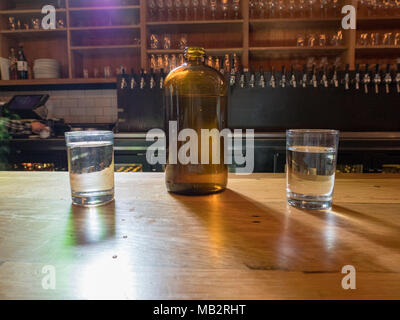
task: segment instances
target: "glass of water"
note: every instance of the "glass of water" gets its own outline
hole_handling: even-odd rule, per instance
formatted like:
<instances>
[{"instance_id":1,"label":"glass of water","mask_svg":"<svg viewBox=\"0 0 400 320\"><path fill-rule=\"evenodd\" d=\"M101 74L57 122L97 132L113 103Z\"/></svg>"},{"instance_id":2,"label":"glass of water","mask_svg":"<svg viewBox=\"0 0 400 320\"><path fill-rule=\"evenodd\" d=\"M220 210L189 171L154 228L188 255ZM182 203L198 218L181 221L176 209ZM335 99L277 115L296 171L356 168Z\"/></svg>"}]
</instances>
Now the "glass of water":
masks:
<instances>
[{"instance_id":1,"label":"glass of water","mask_svg":"<svg viewBox=\"0 0 400 320\"><path fill-rule=\"evenodd\" d=\"M69 132L65 133L65 137L67 146L68 162L72 200L73 204L84 206L99 206L114 200L114 164L113 141L113 133L110 131L77 131L75 132Z\"/></svg>"},{"instance_id":2,"label":"glass of water","mask_svg":"<svg viewBox=\"0 0 400 320\"><path fill-rule=\"evenodd\" d=\"M332 197L334 186L339 135L339 131L335 130L303 129L295 129L286 131L286 142L287 146L286 159L286 170L287 184L286 191L288 203L294 207L319 210L330 209L332 205Z\"/></svg>"}]
</instances>

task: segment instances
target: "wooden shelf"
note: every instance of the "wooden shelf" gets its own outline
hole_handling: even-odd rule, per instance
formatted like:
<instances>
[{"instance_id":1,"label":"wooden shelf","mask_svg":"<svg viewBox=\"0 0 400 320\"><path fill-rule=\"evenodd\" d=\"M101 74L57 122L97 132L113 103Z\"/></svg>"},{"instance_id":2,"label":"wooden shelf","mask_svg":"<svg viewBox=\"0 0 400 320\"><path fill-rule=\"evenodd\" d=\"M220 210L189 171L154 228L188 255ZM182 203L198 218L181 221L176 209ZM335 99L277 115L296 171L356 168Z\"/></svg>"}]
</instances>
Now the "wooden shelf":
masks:
<instances>
[{"instance_id":1,"label":"wooden shelf","mask_svg":"<svg viewBox=\"0 0 400 320\"><path fill-rule=\"evenodd\" d=\"M116 26L94 26L74 27L69 27L68 30L73 31L88 31L105 30L109 30L128 29L140 29L140 25L120 25Z\"/></svg>"},{"instance_id":2,"label":"wooden shelf","mask_svg":"<svg viewBox=\"0 0 400 320\"><path fill-rule=\"evenodd\" d=\"M109 50L128 49L138 49L142 47L139 45L100 45L98 46L71 46L70 49L74 51L82 51L101 50Z\"/></svg>"},{"instance_id":3,"label":"wooden shelf","mask_svg":"<svg viewBox=\"0 0 400 320\"><path fill-rule=\"evenodd\" d=\"M321 18L314 18L301 17L297 18L282 18L260 19L250 19L249 21L250 25L255 26L281 26L283 25L288 26L288 25L292 27L302 25L315 25L319 26L323 24L326 25L340 24L341 19L337 17Z\"/></svg>"},{"instance_id":4,"label":"wooden shelf","mask_svg":"<svg viewBox=\"0 0 400 320\"><path fill-rule=\"evenodd\" d=\"M74 84L100 84L115 83L117 78L113 77L111 78L86 78L88 79L83 78L63 79L41 79L19 80L0 80L0 86L19 86L42 85L51 85Z\"/></svg>"},{"instance_id":5,"label":"wooden shelf","mask_svg":"<svg viewBox=\"0 0 400 320\"><path fill-rule=\"evenodd\" d=\"M243 48L205 48L206 53L209 54L213 54L232 53L239 53L243 51ZM149 54L179 54L183 53L183 50L179 49L148 49L147 52Z\"/></svg>"},{"instance_id":6,"label":"wooden shelf","mask_svg":"<svg viewBox=\"0 0 400 320\"><path fill-rule=\"evenodd\" d=\"M117 10L127 10L140 9L140 5L131 5L127 6L111 6L91 7L70 7L68 10L72 12L83 11L98 11Z\"/></svg>"},{"instance_id":7,"label":"wooden shelf","mask_svg":"<svg viewBox=\"0 0 400 320\"><path fill-rule=\"evenodd\" d=\"M243 19L231 19L229 20L197 20L191 21L193 20L173 21L157 21L147 22L146 25L151 26L158 26L177 25L195 25L208 24L206 25L215 24L227 24L225 25L232 24L241 24L243 23Z\"/></svg>"},{"instance_id":8,"label":"wooden shelf","mask_svg":"<svg viewBox=\"0 0 400 320\"><path fill-rule=\"evenodd\" d=\"M280 47L250 47L249 50L252 54L259 56L271 56L279 54L284 55L292 55L313 54L334 54L348 49L344 46L335 46L329 47L331 46L321 47L308 47L286 46L282 46Z\"/></svg>"},{"instance_id":9,"label":"wooden shelf","mask_svg":"<svg viewBox=\"0 0 400 320\"><path fill-rule=\"evenodd\" d=\"M25 34L44 33L48 34L55 33L65 33L67 32L67 28L61 28L57 29L52 29L48 30L42 29L34 30L36 29L31 29L11 30L0 30L0 34L11 35Z\"/></svg>"},{"instance_id":10,"label":"wooden shelf","mask_svg":"<svg viewBox=\"0 0 400 320\"><path fill-rule=\"evenodd\" d=\"M36 14L41 14L41 9L12 9L10 10L0 10L0 15L9 15ZM63 8L56 8L56 13L65 13L67 9Z\"/></svg>"}]
</instances>

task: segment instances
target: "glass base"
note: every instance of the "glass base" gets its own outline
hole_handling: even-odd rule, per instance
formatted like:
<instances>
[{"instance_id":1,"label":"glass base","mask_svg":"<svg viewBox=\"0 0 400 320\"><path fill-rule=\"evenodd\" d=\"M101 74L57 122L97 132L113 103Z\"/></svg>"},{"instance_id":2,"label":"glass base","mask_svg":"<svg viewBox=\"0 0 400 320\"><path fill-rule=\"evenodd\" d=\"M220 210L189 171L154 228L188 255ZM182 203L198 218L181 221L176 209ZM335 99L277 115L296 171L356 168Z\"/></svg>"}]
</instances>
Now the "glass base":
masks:
<instances>
[{"instance_id":1,"label":"glass base","mask_svg":"<svg viewBox=\"0 0 400 320\"><path fill-rule=\"evenodd\" d=\"M226 187L227 186L213 183L167 183L167 189L169 192L186 195L205 195L209 194L218 193L224 191Z\"/></svg>"},{"instance_id":2,"label":"glass base","mask_svg":"<svg viewBox=\"0 0 400 320\"><path fill-rule=\"evenodd\" d=\"M327 210L331 209L332 205L332 197L330 196L311 196L293 193L291 192L287 192L287 201L291 206L302 209L315 210Z\"/></svg>"},{"instance_id":3,"label":"glass base","mask_svg":"<svg viewBox=\"0 0 400 320\"><path fill-rule=\"evenodd\" d=\"M110 189L110 190L99 191L89 192L76 192L72 191L72 202L75 206L76 205L87 207L94 207L103 205L108 203L114 200L114 189Z\"/></svg>"}]
</instances>

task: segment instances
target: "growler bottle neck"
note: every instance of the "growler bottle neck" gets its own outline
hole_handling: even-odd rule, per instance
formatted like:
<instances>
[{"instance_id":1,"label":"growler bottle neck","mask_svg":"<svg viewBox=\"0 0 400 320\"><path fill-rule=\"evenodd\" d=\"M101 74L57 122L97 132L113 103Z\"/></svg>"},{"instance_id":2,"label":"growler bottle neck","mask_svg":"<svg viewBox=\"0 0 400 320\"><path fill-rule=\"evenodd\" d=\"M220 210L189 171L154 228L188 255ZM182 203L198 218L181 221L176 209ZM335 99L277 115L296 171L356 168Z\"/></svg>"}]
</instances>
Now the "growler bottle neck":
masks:
<instances>
[{"instance_id":1,"label":"growler bottle neck","mask_svg":"<svg viewBox=\"0 0 400 320\"><path fill-rule=\"evenodd\" d=\"M193 65L199 65L204 63L205 59L205 53L204 49L195 47L189 47L191 48L186 48L185 53L185 58L188 64Z\"/></svg>"}]
</instances>

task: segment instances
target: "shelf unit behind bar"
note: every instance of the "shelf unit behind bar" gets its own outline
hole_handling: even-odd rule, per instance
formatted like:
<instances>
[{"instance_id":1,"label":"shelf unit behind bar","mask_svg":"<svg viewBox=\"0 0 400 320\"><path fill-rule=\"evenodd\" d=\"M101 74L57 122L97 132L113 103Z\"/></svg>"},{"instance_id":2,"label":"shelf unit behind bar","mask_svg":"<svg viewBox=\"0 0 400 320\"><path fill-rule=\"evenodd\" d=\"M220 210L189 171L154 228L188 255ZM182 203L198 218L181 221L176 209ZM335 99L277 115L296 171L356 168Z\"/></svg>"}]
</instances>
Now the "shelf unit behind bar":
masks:
<instances>
[{"instance_id":1,"label":"shelf unit behind bar","mask_svg":"<svg viewBox=\"0 0 400 320\"><path fill-rule=\"evenodd\" d=\"M303 58L314 55L341 56L343 64L349 64L351 69L355 68L356 59L371 59L371 54L379 57L387 55L393 57L399 54L400 48L393 46L361 47L355 44L358 30L344 30L344 43L340 46L333 46L309 48L292 45L266 45L262 43L266 36L276 31L275 40L279 40L280 35L293 34L302 28L313 28L317 30L333 30L340 27L341 16L321 18L302 17L265 19L250 18L249 0L241 0L241 10L239 19L228 19L185 21L151 21L146 0L134 0L124 1L125 5L97 6L95 0L63 0L64 7L57 9L57 15L65 20L65 28L53 30L8 30L7 21L9 16L22 17L41 16L40 0L33 0L30 8L21 8L17 5L23 0L0 0L0 56L8 57L10 47L16 47L20 42L24 44L25 53L30 63L36 58L54 58L60 61L62 68L62 79L54 79L52 83L77 83L81 79L82 83L114 82L115 78L97 80L91 73L88 79L83 79L83 69L87 67L92 74L95 67L101 75L103 67L110 66L114 77L117 66L123 65L138 72L140 68L149 69L149 54L169 54L180 53L179 49L149 49L149 38L152 33L162 34L167 32L173 37L186 32L193 40L189 37L189 45L204 45L210 55L221 55L235 52L239 54L244 68L255 67L272 59L279 59L279 63L289 63L294 58ZM396 28L400 30L400 13L398 16L382 17L359 17L356 22L363 28ZM90 25L90 19L99 20L109 17L110 21L116 17L126 23L121 25L110 24L100 25ZM0 85L40 84L44 81L32 79L23 81L0 81ZM343 0L340 5L351 4L357 8L357 0ZM49 4L56 1L48 0Z\"/></svg>"}]
</instances>

